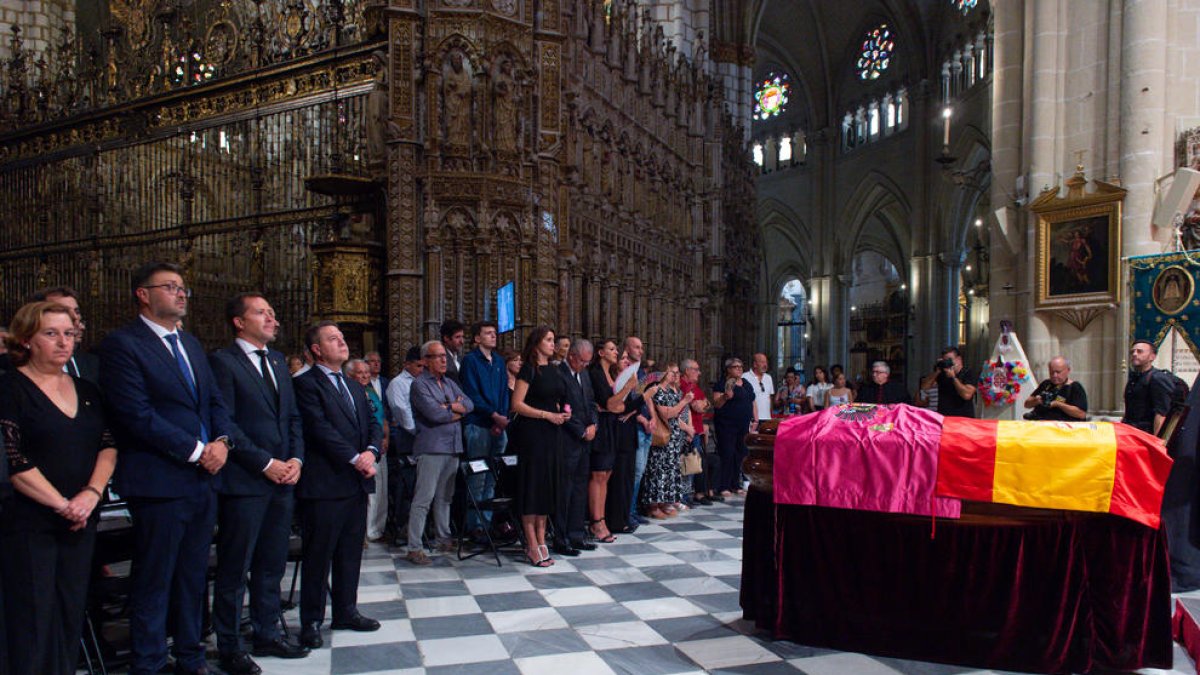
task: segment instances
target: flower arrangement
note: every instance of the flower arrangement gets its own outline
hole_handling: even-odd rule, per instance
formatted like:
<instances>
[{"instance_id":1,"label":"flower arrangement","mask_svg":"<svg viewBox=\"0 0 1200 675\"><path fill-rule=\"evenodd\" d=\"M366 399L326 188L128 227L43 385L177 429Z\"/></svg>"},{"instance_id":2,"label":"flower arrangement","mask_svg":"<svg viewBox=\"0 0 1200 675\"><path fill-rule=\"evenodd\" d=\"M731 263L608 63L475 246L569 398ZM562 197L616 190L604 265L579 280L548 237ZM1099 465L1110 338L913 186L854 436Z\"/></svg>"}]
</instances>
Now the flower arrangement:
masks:
<instances>
[{"instance_id":1,"label":"flower arrangement","mask_svg":"<svg viewBox=\"0 0 1200 675\"><path fill-rule=\"evenodd\" d=\"M1005 361L999 359L993 362L986 362L981 371L980 384L981 396L986 407L1009 405L1015 403L1017 396L1021 391L1021 381L1029 376L1028 368L1020 361Z\"/></svg>"}]
</instances>

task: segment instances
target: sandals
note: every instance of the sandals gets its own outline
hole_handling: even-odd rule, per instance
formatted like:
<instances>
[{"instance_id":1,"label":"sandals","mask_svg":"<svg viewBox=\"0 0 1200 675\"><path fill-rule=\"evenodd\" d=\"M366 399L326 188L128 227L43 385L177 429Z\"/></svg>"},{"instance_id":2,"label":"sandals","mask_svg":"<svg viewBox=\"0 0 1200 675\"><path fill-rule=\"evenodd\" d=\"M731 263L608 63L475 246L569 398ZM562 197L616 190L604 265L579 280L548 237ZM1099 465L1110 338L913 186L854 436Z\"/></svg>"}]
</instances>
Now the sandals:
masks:
<instances>
[{"instance_id":1,"label":"sandals","mask_svg":"<svg viewBox=\"0 0 1200 675\"><path fill-rule=\"evenodd\" d=\"M546 545L538 545L537 549L539 553L539 559L535 561L532 557L527 556L530 565L535 567L544 568L552 566L555 562L549 556L549 552Z\"/></svg>"},{"instance_id":2,"label":"sandals","mask_svg":"<svg viewBox=\"0 0 1200 675\"><path fill-rule=\"evenodd\" d=\"M593 537L597 542L607 544L613 543L616 541L616 537L610 532L605 538L597 538L594 531L594 525L598 523L605 523L606 518L601 518L595 520L589 521L588 525Z\"/></svg>"}]
</instances>

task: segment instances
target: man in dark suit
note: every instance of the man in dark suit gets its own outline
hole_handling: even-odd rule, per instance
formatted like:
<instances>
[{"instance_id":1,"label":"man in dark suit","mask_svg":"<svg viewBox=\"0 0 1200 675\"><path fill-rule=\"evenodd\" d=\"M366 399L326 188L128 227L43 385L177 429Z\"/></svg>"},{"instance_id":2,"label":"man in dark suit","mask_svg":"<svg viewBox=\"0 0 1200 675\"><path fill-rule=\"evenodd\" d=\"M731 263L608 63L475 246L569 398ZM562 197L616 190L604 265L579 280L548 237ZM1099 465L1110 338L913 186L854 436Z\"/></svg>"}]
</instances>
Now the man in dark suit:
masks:
<instances>
[{"instance_id":1,"label":"man in dark suit","mask_svg":"<svg viewBox=\"0 0 1200 675\"><path fill-rule=\"evenodd\" d=\"M250 576L250 618L254 636L253 655L298 658L308 655L308 650L285 641L279 629L280 583L285 571L293 508L293 487L299 479L304 458L303 431L293 388L282 354L266 348L276 337L278 327L273 308L260 293L241 293L226 304L226 317L236 337L232 345L210 355L210 364L236 426L231 435L235 444L223 473L218 500L219 541L212 619L217 638L221 668L231 675L256 675L261 671L242 647L240 622L248 572Z\"/></svg>"},{"instance_id":2,"label":"man in dark suit","mask_svg":"<svg viewBox=\"0 0 1200 675\"><path fill-rule=\"evenodd\" d=\"M592 387L586 368L592 359L593 347L589 340L579 339L570 345L566 358L558 367L565 382L567 401L570 406L571 416L564 425L561 461L561 483L559 487L559 504L553 516L553 550L563 556L578 556L581 550L594 550L596 545L586 541L585 516L587 505L587 486L590 475L590 445L595 436L598 417Z\"/></svg>"},{"instance_id":3,"label":"man in dark suit","mask_svg":"<svg viewBox=\"0 0 1200 675\"><path fill-rule=\"evenodd\" d=\"M81 349L86 327L79 301L79 295L72 287L61 286L38 290L26 299L26 303L46 301L59 303L67 307L74 323L76 351L64 366L64 371L78 378L87 380L99 386L99 357Z\"/></svg>"},{"instance_id":4,"label":"man in dark suit","mask_svg":"<svg viewBox=\"0 0 1200 675\"><path fill-rule=\"evenodd\" d=\"M326 593L332 595L332 630L377 631L379 622L361 615L357 608L357 588L366 528L367 497L374 489L375 464L379 459L383 431L371 411L365 390L359 383L342 375L341 368L350 355L338 324L328 321L315 325L306 332L305 343L316 365L294 381L298 405L303 419L305 447L305 467L297 488L304 544L300 612L302 626L300 645L317 649L324 643L319 629L324 619ZM326 583L332 566L332 584Z\"/></svg>"},{"instance_id":5,"label":"man in dark suit","mask_svg":"<svg viewBox=\"0 0 1200 675\"><path fill-rule=\"evenodd\" d=\"M148 263L132 273L131 286L139 311L138 319L108 334L99 348L105 396L110 409L109 421L122 453L113 486L128 501L133 523L133 575L129 601L132 654L131 674L157 673L167 662L167 626L170 613L177 673L207 673L201 621L206 590L205 578L216 513L214 484L229 452L228 434L233 430L229 414L199 341L175 327L186 314L190 289L184 286L180 267L169 263Z\"/></svg>"},{"instance_id":6,"label":"man in dark suit","mask_svg":"<svg viewBox=\"0 0 1200 675\"><path fill-rule=\"evenodd\" d=\"M890 373L890 368L885 361L877 361L872 364L871 381L863 384L855 399L855 403L876 404L895 404L899 403L912 404L912 399L903 383L889 381Z\"/></svg>"}]
</instances>

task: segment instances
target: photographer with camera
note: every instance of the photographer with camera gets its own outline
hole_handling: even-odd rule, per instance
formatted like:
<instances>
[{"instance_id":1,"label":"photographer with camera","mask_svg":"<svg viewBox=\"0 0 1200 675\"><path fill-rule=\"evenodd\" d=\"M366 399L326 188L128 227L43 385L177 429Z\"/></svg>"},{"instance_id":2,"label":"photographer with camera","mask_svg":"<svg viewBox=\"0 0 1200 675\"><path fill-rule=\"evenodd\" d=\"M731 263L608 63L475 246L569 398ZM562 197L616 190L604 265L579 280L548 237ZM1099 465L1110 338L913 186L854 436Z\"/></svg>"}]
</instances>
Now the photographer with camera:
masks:
<instances>
[{"instance_id":1,"label":"photographer with camera","mask_svg":"<svg viewBox=\"0 0 1200 675\"><path fill-rule=\"evenodd\" d=\"M1088 406L1086 392L1081 384L1070 379L1070 363L1065 357L1059 356L1052 359L1048 364L1049 378L1040 384L1024 404L1030 411L1023 416L1027 420L1077 421L1086 419Z\"/></svg>"},{"instance_id":2,"label":"photographer with camera","mask_svg":"<svg viewBox=\"0 0 1200 675\"><path fill-rule=\"evenodd\" d=\"M977 374L964 366L961 354L956 346L948 346L941 351L941 358L936 364L938 397L937 412L944 416L974 418L976 414L973 400L976 390Z\"/></svg>"}]
</instances>

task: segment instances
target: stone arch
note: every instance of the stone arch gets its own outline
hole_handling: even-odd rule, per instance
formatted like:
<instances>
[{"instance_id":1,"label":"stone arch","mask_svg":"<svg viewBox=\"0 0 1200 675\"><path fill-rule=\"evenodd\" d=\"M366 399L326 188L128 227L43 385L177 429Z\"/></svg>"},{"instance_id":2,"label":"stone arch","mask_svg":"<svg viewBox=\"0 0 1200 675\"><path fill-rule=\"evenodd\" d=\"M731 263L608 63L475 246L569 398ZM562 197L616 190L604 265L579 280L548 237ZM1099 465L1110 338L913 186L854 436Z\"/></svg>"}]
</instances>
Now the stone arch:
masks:
<instances>
[{"instance_id":1,"label":"stone arch","mask_svg":"<svg viewBox=\"0 0 1200 675\"><path fill-rule=\"evenodd\" d=\"M965 248L974 217L983 217L979 212L979 204L988 202L991 182L990 159L991 155L990 144L986 135L974 126L967 126L961 133L951 149L951 155L964 158L954 168L968 173L978 172L978 186L960 186L951 181L943 181L940 202L943 206L940 215L940 240L948 243L950 250L957 251Z\"/></svg>"},{"instance_id":2,"label":"stone arch","mask_svg":"<svg viewBox=\"0 0 1200 675\"><path fill-rule=\"evenodd\" d=\"M838 242L837 257L833 262L833 269L840 274L851 274L854 255L861 250L873 250L883 255L893 263L903 278L908 278L911 254L911 232L910 221L911 207L902 190L892 179L877 171L870 171L860 182L847 201L847 205L837 222L847 224L845 237Z\"/></svg>"}]
</instances>

